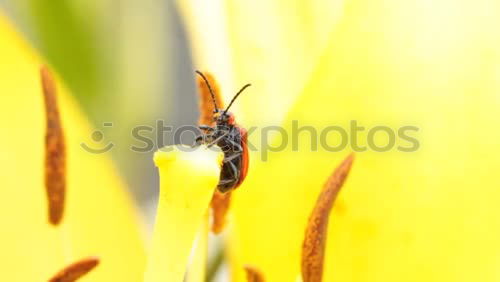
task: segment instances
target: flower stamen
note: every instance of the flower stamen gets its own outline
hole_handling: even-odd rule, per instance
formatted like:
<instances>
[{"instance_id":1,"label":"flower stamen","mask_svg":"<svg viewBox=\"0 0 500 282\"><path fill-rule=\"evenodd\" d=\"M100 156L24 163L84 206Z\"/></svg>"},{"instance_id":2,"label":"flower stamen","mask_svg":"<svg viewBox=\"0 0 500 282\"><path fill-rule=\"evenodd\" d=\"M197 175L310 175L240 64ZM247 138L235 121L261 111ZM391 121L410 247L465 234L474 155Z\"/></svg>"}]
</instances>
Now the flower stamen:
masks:
<instances>
[{"instance_id":1,"label":"flower stamen","mask_svg":"<svg viewBox=\"0 0 500 282\"><path fill-rule=\"evenodd\" d=\"M66 185L66 155L64 135L61 123L59 111L57 104L57 90L52 76L49 70L43 66L40 70L41 80L44 97L46 113L45 159L45 183L48 200L49 212L49 222L54 225L59 224L62 218L64 210L65 193Z\"/></svg>"},{"instance_id":2,"label":"flower stamen","mask_svg":"<svg viewBox=\"0 0 500 282\"><path fill-rule=\"evenodd\" d=\"M202 77L197 77L197 83L199 91L200 99L199 98L200 104L200 113L199 124L204 125L213 125L214 121L213 119L214 109L215 111L214 105L210 91L207 85ZM220 88L217 82L214 78L213 75L207 72L202 72L207 79L212 89L213 93L215 97L215 101L219 107L224 108L224 103L221 95Z\"/></svg>"},{"instance_id":3,"label":"flower stamen","mask_svg":"<svg viewBox=\"0 0 500 282\"><path fill-rule=\"evenodd\" d=\"M250 282L264 282L265 280L263 274L256 268L252 266L246 265L244 268L246 272L247 281Z\"/></svg>"},{"instance_id":4,"label":"flower stamen","mask_svg":"<svg viewBox=\"0 0 500 282\"><path fill-rule=\"evenodd\" d=\"M212 225L211 229L213 233L218 234L223 231L226 221L226 215L229 209L232 192L231 191L224 193L222 193L216 190L212 198L211 203L213 219Z\"/></svg>"},{"instance_id":5,"label":"flower stamen","mask_svg":"<svg viewBox=\"0 0 500 282\"><path fill-rule=\"evenodd\" d=\"M83 259L68 266L63 269L48 281L51 282L73 282L77 280L83 276L88 273L93 269L100 263L99 258L95 257L88 257L90 258Z\"/></svg>"},{"instance_id":6,"label":"flower stamen","mask_svg":"<svg viewBox=\"0 0 500 282\"><path fill-rule=\"evenodd\" d=\"M322 280L324 259L327 235L329 216L336 198L351 168L355 156L351 154L340 164L326 182L317 200L309 219L304 238L302 253L302 274L303 282L321 282Z\"/></svg>"}]
</instances>

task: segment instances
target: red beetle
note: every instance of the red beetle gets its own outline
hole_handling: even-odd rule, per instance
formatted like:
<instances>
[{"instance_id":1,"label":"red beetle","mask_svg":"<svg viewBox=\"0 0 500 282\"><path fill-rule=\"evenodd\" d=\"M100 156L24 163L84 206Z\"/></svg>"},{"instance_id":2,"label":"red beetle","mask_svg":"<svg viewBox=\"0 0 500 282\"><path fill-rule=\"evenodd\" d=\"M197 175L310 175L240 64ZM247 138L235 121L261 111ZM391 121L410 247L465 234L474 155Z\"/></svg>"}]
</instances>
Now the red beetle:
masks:
<instances>
[{"instance_id":1,"label":"red beetle","mask_svg":"<svg viewBox=\"0 0 500 282\"><path fill-rule=\"evenodd\" d=\"M204 144L211 146L215 144L220 147L224 154L223 166L221 170L220 179L217 187L220 192L224 193L236 189L243 181L247 175L249 160L247 142L247 131L235 123L234 115L228 111L231 106L236 99L250 84L245 85L233 98L225 110L219 109L216 103L214 94L210 85L206 77L201 72L196 71L204 80L211 94L214 105L214 116L215 126L201 125L199 127L204 133L196 139L197 145Z\"/></svg>"}]
</instances>

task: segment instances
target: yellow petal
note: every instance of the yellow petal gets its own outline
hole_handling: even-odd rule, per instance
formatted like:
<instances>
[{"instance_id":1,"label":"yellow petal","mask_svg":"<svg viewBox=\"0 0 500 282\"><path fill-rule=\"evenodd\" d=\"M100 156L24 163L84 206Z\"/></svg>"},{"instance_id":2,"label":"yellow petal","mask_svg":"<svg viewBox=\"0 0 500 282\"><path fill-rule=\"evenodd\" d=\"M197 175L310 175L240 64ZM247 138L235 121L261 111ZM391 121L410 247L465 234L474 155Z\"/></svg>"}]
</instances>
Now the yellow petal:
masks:
<instances>
[{"instance_id":1,"label":"yellow petal","mask_svg":"<svg viewBox=\"0 0 500 282\"><path fill-rule=\"evenodd\" d=\"M309 77L319 58L327 44L334 27L343 13L343 0L324 1L320 0L307 1L297 0L287 1L283 0L277 1L258 0L252 1L238 1L224 0L214 1L192 0L190 1L177 1L188 29L195 60L195 66L213 73L221 83L222 92L227 102L245 83L252 83L252 88L248 89L233 107L239 121L245 124L259 125L280 124L288 110L300 93L302 87Z\"/></svg>"},{"instance_id":2,"label":"yellow petal","mask_svg":"<svg viewBox=\"0 0 500 282\"><path fill-rule=\"evenodd\" d=\"M384 2L349 1L344 16L331 36L330 43L284 124L290 133L292 120L319 128L337 124L349 131L351 119L368 128L358 135L358 145L367 146L367 130L380 124L395 129L407 125L416 125L421 130L413 133L421 145L416 152L406 153L397 150L397 146L408 146L407 141L399 139L390 152L376 152L372 150L358 154L356 166L332 215L327 246L324 281L497 281L499 277L500 229L500 181L496 171L500 164L500 155L496 149L500 144L500 133L495 125L500 124L500 81L499 76L500 56L499 5L492 1L407 1L392 0ZM271 281L291 281L299 268L301 238L311 209L323 181L344 152L329 152L323 148L314 154L310 148L310 134L300 134L298 152L285 151L274 155L276 159L252 167L244 187L235 194L233 205L235 227L231 239L232 255L237 281L244 281L244 274L239 270L244 263L256 264ZM332 133L326 140L330 144L339 144L341 137ZM353 140L350 136L347 150L352 150ZM383 136L375 138L377 142L384 142ZM274 95L266 92L261 95Z\"/></svg>"},{"instance_id":3,"label":"yellow petal","mask_svg":"<svg viewBox=\"0 0 500 282\"><path fill-rule=\"evenodd\" d=\"M44 154L45 116L39 72L42 61L26 44L0 14L0 94L0 125L3 135L0 139L0 180L2 184L0 203L0 220L2 227L0 234L0 248L2 252L0 259L2 280L15 281L46 281L63 268L80 259L95 255L101 258L101 266L92 271L92 281L141 281L144 264L144 253L136 213L113 166L106 155L92 154L82 149L80 143L88 140L92 131L75 102L58 80L59 92L58 101L62 122L65 129L67 152L67 198L64 219L58 228L50 227L47 218L47 203L44 185Z\"/></svg>"},{"instance_id":4,"label":"yellow petal","mask_svg":"<svg viewBox=\"0 0 500 282\"><path fill-rule=\"evenodd\" d=\"M219 180L220 166L223 156L220 151L200 146L196 148L168 146L155 153L154 160L159 170L160 178L160 190L154 234L144 281L149 282L161 282L165 281L178 282L183 281L189 256L195 236L201 225L207 211L211 198Z\"/></svg>"}]
</instances>

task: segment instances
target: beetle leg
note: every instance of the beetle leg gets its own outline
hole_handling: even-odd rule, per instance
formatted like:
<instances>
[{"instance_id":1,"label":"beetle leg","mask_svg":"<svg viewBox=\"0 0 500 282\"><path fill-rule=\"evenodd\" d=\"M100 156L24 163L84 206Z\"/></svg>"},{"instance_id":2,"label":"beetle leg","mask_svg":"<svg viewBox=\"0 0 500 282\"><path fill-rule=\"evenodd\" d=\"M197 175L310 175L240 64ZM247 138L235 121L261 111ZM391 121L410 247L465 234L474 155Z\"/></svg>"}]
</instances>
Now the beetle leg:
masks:
<instances>
[{"instance_id":1,"label":"beetle leg","mask_svg":"<svg viewBox=\"0 0 500 282\"><path fill-rule=\"evenodd\" d=\"M242 145L233 140L229 140L233 146L234 147L238 149L240 153L241 152L243 151Z\"/></svg>"},{"instance_id":2,"label":"beetle leg","mask_svg":"<svg viewBox=\"0 0 500 282\"><path fill-rule=\"evenodd\" d=\"M220 180L218 184L219 185L225 185L229 183L233 182L232 178L231 180Z\"/></svg>"},{"instance_id":3,"label":"beetle leg","mask_svg":"<svg viewBox=\"0 0 500 282\"><path fill-rule=\"evenodd\" d=\"M213 139L213 135L208 133L205 134L202 134L198 136L195 140L195 144L198 145L205 144L212 141L209 141Z\"/></svg>"},{"instance_id":4,"label":"beetle leg","mask_svg":"<svg viewBox=\"0 0 500 282\"><path fill-rule=\"evenodd\" d=\"M210 147L214 145L223 138L227 136L229 134L227 133L226 133L221 136L217 138L209 144L208 143L207 147Z\"/></svg>"},{"instance_id":5,"label":"beetle leg","mask_svg":"<svg viewBox=\"0 0 500 282\"><path fill-rule=\"evenodd\" d=\"M233 172L233 174L234 178L238 178L239 174L238 170L234 163L230 162L229 163L229 164Z\"/></svg>"},{"instance_id":6,"label":"beetle leg","mask_svg":"<svg viewBox=\"0 0 500 282\"><path fill-rule=\"evenodd\" d=\"M235 154L229 157L227 157L223 159L223 163L229 162L241 156L239 155L241 154Z\"/></svg>"},{"instance_id":7,"label":"beetle leg","mask_svg":"<svg viewBox=\"0 0 500 282\"><path fill-rule=\"evenodd\" d=\"M215 129L213 127L206 125L199 125L198 128L205 131L214 131Z\"/></svg>"},{"instance_id":8,"label":"beetle leg","mask_svg":"<svg viewBox=\"0 0 500 282\"><path fill-rule=\"evenodd\" d=\"M198 146L202 144L204 142L202 142L204 138L204 137L205 136L202 135L198 136L195 140L195 145Z\"/></svg>"}]
</instances>

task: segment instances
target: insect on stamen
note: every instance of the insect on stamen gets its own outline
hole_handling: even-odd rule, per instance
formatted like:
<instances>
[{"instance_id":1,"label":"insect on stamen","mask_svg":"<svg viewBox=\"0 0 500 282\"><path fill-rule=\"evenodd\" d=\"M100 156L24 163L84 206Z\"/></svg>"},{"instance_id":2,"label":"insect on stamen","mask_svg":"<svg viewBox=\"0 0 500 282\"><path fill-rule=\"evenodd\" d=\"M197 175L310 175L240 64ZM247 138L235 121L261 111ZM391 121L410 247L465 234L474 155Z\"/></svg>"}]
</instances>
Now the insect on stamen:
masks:
<instances>
[{"instance_id":1,"label":"insect on stamen","mask_svg":"<svg viewBox=\"0 0 500 282\"><path fill-rule=\"evenodd\" d=\"M219 109L216 102L216 97L207 77L200 71L195 72L202 77L211 95L214 106L214 113L213 117L215 121L215 126L210 129L207 125L201 127L205 132L195 140L197 145L206 144L209 146L217 145L224 153L225 158L223 163L219 182L218 186L218 190L223 193L236 189L242 183L246 176L248 168L248 160L247 137L246 130L235 123L234 115L228 112L230 108L242 92L252 84L247 84L240 89L233 98L225 110Z\"/></svg>"}]
</instances>

